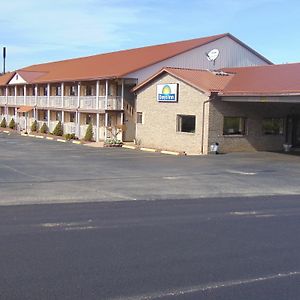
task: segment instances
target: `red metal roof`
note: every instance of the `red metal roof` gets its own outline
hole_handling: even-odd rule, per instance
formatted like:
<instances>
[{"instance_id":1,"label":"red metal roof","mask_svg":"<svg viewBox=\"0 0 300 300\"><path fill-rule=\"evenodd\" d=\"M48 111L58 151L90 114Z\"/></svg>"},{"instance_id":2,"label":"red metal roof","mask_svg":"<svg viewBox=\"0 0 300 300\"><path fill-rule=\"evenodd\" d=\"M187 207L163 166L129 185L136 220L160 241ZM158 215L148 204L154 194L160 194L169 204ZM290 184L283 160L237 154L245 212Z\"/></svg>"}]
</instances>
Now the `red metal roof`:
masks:
<instances>
[{"instance_id":1,"label":"red metal roof","mask_svg":"<svg viewBox=\"0 0 300 300\"><path fill-rule=\"evenodd\" d=\"M165 72L170 74L179 79L202 91L209 92L217 92L223 96L267 96L300 94L300 63L296 63L292 64L275 65L263 66L259 66L232 68L227 68L216 72L205 70L198 70L174 68L165 68L160 71L134 88L133 91L139 90L161 74Z\"/></svg>"},{"instance_id":2,"label":"red metal roof","mask_svg":"<svg viewBox=\"0 0 300 300\"><path fill-rule=\"evenodd\" d=\"M145 86L151 81L155 78L164 73L167 73L177 78L182 80L197 89L207 93L214 92L222 91L234 75L226 74L223 72L216 72L205 70L187 69L166 67L161 70L148 79L137 86L132 90L135 91L139 90Z\"/></svg>"},{"instance_id":3,"label":"red metal roof","mask_svg":"<svg viewBox=\"0 0 300 300\"><path fill-rule=\"evenodd\" d=\"M274 95L295 94L300 93L300 63L295 63L291 64L287 64L264 66L229 68L224 69L225 72L229 72L235 74L233 78L223 90L222 94L227 96L244 95L250 96L263 95Z\"/></svg>"},{"instance_id":4,"label":"red metal roof","mask_svg":"<svg viewBox=\"0 0 300 300\"><path fill-rule=\"evenodd\" d=\"M167 59L177 55L227 36L239 43L260 57L268 63L272 63L240 41L229 33L183 41L132 49L97 55L73 59L66 60L35 65L23 68L17 71L29 83L42 83L68 81L91 80L105 78L117 78L124 77L125 75ZM0 85L6 84L5 79L0 77Z\"/></svg>"}]
</instances>

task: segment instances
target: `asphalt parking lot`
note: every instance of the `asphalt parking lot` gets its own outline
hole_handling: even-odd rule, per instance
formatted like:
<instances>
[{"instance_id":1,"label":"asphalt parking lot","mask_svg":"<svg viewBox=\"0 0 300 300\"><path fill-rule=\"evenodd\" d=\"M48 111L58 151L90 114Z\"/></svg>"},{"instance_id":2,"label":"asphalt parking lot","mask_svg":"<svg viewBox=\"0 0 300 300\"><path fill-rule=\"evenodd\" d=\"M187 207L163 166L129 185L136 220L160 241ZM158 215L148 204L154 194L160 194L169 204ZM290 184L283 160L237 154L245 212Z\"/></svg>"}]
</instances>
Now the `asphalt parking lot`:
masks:
<instances>
[{"instance_id":1,"label":"asphalt parking lot","mask_svg":"<svg viewBox=\"0 0 300 300\"><path fill-rule=\"evenodd\" d=\"M269 195L294 195L300 193L299 177L300 173L300 156L264 152L252 153L240 153L220 155L179 157L118 148L93 148L82 145L56 142L0 133L0 205L48 203L59 203L105 201L142 200L187 199L214 197L264 196Z\"/></svg>"}]
</instances>

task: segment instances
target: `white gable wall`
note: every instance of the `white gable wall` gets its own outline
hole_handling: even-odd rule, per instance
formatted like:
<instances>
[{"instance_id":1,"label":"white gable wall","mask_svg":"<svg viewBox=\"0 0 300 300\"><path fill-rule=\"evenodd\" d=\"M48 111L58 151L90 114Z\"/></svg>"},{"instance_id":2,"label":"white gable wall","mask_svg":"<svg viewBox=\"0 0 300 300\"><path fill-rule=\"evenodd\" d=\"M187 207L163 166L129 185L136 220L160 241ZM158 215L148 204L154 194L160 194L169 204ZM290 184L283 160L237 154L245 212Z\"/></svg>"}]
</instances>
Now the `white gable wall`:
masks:
<instances>
[{"instance_id":1,"label":"white gable wall","mask_svg":"<svg viewBox=\"0 0 300 300\"><path fill-rule=\"evenodd\" d=\"M10 85L17 84L26 84L27 82L17 73L16 73L13 78L12 78L8 84Z\"/></svg>"},{"instance_id":2,"label":"white gable wall","mask_svg":"<svg viewBox=\"0 0 300 300\"><path fill-rule=\"evenodd\" d=\"M139 83L145 80L164 67L176 67L198 69L219 69L227 67L240 67L244 66L267 65L268 63L252 52L227 36L215 41L191 50L150 66L129 74L125 77L132 78L138 78ZM219 57L217 59L214 67L213 62L207 61L206 53L215 48L220 51Z\"/></svg>"}]
</instances>

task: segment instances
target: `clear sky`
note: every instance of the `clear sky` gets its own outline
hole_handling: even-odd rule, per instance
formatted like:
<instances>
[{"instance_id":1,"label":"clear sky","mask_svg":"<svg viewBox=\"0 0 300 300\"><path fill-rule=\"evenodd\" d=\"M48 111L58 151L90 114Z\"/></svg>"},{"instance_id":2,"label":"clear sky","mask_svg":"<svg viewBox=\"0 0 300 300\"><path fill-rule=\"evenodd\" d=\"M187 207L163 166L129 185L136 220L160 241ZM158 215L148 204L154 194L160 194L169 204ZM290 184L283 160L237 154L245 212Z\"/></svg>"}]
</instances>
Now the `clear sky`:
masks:
<instances>
[{"instance_id":1,"label":"clear sky","mask_svg":"<svg viewBox=\"0 0 300 300\"><path fill-rule=\"evenodd\" d=\"M7 70L12 70L33 64L107 52L200 37L229 32L275 63L300 62L300 1L292 0L192 0L142 0L138 1L120 0L1 0L0 29L0 46L7 46Z\"/></svg>"}]
</instances>

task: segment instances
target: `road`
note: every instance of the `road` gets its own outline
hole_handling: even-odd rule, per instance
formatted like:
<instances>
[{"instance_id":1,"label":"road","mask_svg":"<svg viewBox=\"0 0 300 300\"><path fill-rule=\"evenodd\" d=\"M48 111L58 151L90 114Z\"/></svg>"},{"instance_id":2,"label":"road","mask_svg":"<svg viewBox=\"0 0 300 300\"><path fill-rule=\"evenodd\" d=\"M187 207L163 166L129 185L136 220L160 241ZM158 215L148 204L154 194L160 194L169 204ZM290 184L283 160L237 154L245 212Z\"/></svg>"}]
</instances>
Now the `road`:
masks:
<instances>
[{"instance_id":1,"label":"road","mask_svg":"<svg viewBox=\"0 0 300 300\"><path fill-rule=\"evenodd\" d=\"M155 201L133 201L86 203L3 206L0 210L0 300L33 300L68 299L73 300L114 299L176 299L285 300L299 300L300 289L300 196L274 196L186 199Z\"/></svg>"}]
</instances>

